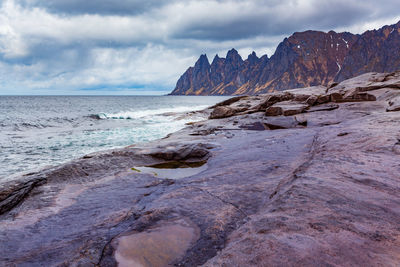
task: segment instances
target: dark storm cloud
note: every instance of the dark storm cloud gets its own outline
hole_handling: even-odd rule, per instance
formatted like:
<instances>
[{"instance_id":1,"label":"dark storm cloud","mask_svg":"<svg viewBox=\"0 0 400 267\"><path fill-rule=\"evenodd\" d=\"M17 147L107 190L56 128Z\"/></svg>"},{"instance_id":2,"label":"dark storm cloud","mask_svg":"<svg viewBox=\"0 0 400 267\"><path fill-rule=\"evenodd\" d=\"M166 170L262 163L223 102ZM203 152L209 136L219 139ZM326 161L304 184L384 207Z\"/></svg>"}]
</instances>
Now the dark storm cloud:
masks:
<instances>
[{"instance_id":1,"label":"dark storm cloud","mask_svg":"<svg viewBox=\"0 0 400 267\"><path fill-rule=\"evenodd\" d=\"M49 12L73 15L82 14L92 14L115 15L133 15L142 13L152 9L153 8L158 8L170 2L172 2L165 0L104 0L20 0L21 4L27 7L37 7L46 8Z\"/></svg>"},{"instance_id":2,"label":"dark storm cloud","mask_svg":"<svg viewBox=\"0 0 400 267\"><path fill-rule=\"evenodd\" d=\"M397 0L382 0L378 7L375 1L340 1L283 1L279 2L261 1L253 1L254 5L244 5L233 12L221 10L214 16L204 18L188 20L178 31L174 33L173 37L178 38L202 39L219 41L224 40L236 40L246 38L251 38L257 36L266 36L289 35L297 31L302 31L311 29L327 31L338 28L350 26L359 23L363 23L400 14L400 7L397 3Z\"/></svg>"}]
</instances>

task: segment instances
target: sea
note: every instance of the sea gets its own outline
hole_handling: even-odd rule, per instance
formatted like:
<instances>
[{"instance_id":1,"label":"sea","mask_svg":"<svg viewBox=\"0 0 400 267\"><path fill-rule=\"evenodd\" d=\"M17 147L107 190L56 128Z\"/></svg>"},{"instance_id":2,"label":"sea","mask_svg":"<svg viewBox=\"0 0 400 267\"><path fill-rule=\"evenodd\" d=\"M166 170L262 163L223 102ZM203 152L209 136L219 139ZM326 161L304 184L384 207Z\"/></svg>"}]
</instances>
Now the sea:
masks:
<instances>
[{"instance_id":1,"label":"sea","mask_svg":"<svg viewBox=\"0 0 400 267\"><path fill-rule=\"evenodd\" d=\"M182 116L183 112L202 110L218 102L223 101L227 97L205 96L0 96L0 182L12 179L23 174L37 171L43 168L58 165L72 160L93 152L122 147L142 142L147 142L161 138L184 127L186 123L205 119L204 115L196 114Z\"/></svg>"}]
</instances>

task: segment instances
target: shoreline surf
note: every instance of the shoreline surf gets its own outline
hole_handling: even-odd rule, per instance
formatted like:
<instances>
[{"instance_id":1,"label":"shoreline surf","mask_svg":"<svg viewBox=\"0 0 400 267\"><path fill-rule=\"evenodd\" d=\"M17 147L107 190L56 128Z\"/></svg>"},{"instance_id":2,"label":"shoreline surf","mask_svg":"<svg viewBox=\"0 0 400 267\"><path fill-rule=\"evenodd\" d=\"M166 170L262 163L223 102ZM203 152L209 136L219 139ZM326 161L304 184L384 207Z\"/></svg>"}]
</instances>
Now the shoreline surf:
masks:
<instances>
[{"instance_id":1,"label":"shoreline surf","mask_svg":"<svg viewBox=\"0 0 400 267\"><path fill-rule=\"evenodd\" d=\"M184 127L185 123L203 119L199 114L195 115L191 112L204 109L225 98L218 97L204 97L138 96L131 97L107 96L103 97L93 96L81 98L80 96L69 97L47 96L43 98L34 96L13 97L11 102L4 101L11 99L0 96L0 110L12 109L7 115L0 116L0 145L2 149L0 156L0 181L9 180L30 172L35 172L45 167L53 167L83 156L90 153L111 149L120 148L137 143L155 140L163 137ZM31 112L22 112L18 109L29 109ZM153 106L152 101L156 102Z\"/></svg>"}]
</instances>

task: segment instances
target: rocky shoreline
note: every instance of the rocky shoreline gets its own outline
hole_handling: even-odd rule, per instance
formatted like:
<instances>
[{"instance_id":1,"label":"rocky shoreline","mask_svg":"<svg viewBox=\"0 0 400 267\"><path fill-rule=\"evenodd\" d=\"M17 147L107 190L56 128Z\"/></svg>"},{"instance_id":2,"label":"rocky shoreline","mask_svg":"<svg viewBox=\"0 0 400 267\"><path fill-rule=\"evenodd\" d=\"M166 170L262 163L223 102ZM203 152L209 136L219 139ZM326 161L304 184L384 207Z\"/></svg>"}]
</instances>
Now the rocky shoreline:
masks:
<instances>
[{"instance_id":1,"label":"rocky shoreline","mask_svg":"<svg viewBox=\"0 0 400 267\"><path fill-rule=\"evenodd\" d=\"M252 96L244 96L232 98L201 112L209 114L210 120L193 123L181 130L157 141L89 155L61 166L26 175L20 179L0 185L0 266L214 266L398 266L400 260L400 72L394 73L370 73L326 87L320 86ZM162 170L174 170L166 174L168 178L162 177Z\"/></svg>"}]
</instances>

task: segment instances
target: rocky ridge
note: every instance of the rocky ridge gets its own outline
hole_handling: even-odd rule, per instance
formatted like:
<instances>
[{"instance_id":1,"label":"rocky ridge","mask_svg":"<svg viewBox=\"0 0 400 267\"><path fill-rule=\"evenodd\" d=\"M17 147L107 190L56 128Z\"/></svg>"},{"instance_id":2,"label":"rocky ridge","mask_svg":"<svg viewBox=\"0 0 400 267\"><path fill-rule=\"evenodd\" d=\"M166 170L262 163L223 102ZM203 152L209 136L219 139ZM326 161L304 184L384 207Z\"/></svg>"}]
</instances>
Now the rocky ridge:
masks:
<instances>
[{"instance_id":1,"label":"rocky ridge","mask_svg":"<svg viewBox=\"0 0 400 267\"><path fill-rule=\"evenodd\" d=\"M390 73L370 73L326 87L318 86L252 96L241 96L229 99L200 113L209 116L208 120L189 124L186 128L158 141L131 146L123 149L91 154L64 165L32 174L0 186L0 266L167 266L397 266L400 262L400 167L398 159L400 155L400 72ZM190 166L200 171L180 179L158 177L157 170L160 166L182 172ZM141 166L148 166L149 172L140 171Z\"/></svg>"},{"instance_id":2,"label":"rocky ridge","mask_svg":"<svg viewBox=\"0 0 400 267\"><path fill-rule=\"evenodd\" d=\"M278 46L275 53L269 58L266 54L259 58L254 52L244 61L235 49L230 50L225 58L220 58L217 54L210 65L206 55L201 55L194 67L190 67L180 78L171 94L176 95L251 95L294 88L322 85L326 86L333 82L339 82L367 72L392 72L400 69L400 21L399 23L357 35L346 32L341 33L312 31L298 32L283 40Z\"/></svg>"}]
</instances>

